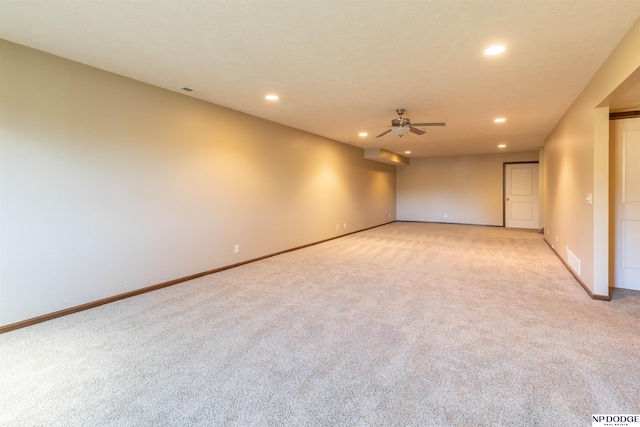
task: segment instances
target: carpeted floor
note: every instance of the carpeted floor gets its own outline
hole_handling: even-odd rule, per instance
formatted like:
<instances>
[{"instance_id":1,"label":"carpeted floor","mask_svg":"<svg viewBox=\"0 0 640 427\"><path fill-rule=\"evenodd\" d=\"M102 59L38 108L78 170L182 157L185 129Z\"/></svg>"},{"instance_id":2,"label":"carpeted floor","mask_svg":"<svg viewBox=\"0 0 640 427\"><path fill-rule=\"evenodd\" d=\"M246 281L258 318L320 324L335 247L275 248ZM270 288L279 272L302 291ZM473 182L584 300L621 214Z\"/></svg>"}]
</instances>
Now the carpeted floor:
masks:
<instances>
[{"instance_id":1,"label":"carpeted floor","mask_svg":"<svg viewBox=\"0 0 640 427\"><path fill-rule=\"evenodd\" d=\"M590 299L537 233L502 228L398 222L5 334L0 335L0 426L207 425L330 426L590 426L592 413L640 413L640 292L618 290L610 303Z\"/></svg>"}]
</instances>

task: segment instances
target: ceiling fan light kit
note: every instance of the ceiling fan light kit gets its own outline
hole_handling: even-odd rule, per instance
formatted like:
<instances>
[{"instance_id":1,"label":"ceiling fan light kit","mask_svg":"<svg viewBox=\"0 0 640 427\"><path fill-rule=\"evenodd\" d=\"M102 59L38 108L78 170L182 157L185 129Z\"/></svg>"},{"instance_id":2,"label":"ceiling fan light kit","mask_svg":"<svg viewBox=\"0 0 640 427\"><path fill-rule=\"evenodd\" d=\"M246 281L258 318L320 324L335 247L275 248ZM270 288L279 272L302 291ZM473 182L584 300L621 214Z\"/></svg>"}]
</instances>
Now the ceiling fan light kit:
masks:
<instances>
[{"instance_id":1,"label":"ceiling fan light kit","mask_svg":"<svg viewBox=\"0 0 640 427\"><path fill-rule=\"evenodd\" d=\"M377 138L383 136L392 131L398 136L401 137L409 132L419 135L425 134L425 131L417 128L414 126L445 126L445 122L432 122L418 123L412 124L409 118L402 117L406 109L398 108L396 111L398 117L392 120L390 128L376 137Z\"/></svg>"},{"instance_id":2,"label":"ceiling fan light kit","mask_svg":"<svg viewBox=\"0 0 640 427\"><path fill-rule=\"evenodd\" d=\"M400 137L401 137L410 131L410 127L408 126L397 126L399 127L395 127L392 129L394 133Z\"/></svg>"}]
</instances>

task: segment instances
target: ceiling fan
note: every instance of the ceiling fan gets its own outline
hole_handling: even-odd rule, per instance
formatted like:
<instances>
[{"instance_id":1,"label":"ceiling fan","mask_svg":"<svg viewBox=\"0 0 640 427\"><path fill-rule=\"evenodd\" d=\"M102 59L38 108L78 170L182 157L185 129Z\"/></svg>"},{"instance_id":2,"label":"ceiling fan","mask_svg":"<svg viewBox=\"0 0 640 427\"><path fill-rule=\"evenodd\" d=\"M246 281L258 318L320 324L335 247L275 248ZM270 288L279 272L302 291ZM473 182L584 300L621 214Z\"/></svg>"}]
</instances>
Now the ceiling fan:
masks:
<instances>
[{"instance_id":1,"label":"ceiling fan","mask_svg":"<svg viewBox=\"0 0 640 427\"><path fill-rule=\"evenodd\" d=\"M411 132L418 135L422 135L426 132L414 126L445 126L445 122L411 123L409 118L402 117L406 109L398 108L400 109L395 109L399 117L392 120L390 128L376 137L376 139L392 131L397 135L401 137L407 133Z\"/></svg>"}]
</instances>

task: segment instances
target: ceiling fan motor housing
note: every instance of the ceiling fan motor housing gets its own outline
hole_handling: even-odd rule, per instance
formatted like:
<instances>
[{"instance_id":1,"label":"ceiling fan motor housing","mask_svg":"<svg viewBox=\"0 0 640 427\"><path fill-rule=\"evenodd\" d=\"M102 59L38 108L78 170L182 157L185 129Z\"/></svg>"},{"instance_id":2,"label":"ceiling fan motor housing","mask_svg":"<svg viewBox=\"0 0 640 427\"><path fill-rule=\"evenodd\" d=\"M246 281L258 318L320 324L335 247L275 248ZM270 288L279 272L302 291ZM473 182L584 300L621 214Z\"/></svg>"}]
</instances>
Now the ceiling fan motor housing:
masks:
<instances>
[{"instance_id":1,"label":"ceiling fan motor housing","mask_svg":"<svg viewBox=\"0 0 640 427\"><path fill-rule=\"evenodd\" d=\"M393 127L394 126L406 126L410 125L410 121L408 118L404 118L400 117L401 118L396 118L391 121Z\"/></svg>"}]
</instances>

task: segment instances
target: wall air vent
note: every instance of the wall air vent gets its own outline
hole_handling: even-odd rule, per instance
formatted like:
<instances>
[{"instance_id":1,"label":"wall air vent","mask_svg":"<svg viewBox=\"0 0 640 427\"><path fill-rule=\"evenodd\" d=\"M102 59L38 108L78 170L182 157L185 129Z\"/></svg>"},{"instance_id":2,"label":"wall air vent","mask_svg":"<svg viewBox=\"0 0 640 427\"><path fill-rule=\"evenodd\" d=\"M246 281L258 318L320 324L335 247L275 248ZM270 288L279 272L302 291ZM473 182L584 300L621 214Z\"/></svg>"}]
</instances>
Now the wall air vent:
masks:
<instances>
[{"instance_id":1,"label":"wall air vent","mask_svg":"<svg viewBox=\"0 0 640 427\"><path fill-rule=\"evenodd\" d=\"M579 276L581 275L580 270L580 263L581 265L580 259L576 257L576 255L571 252L567 246L567 261L569 265L578 275Z\"/></svg>"},{"instance_id":2,"label":"wall air vent","mask_svg":"<svg viewBox=\"0 0 640 427\"><path fill-rule=\"evenodd\" d=\"M192 89L188 87L181 87L180 90L187 92L193 92L193 89Z\"/></svg>"}]
</instances>

